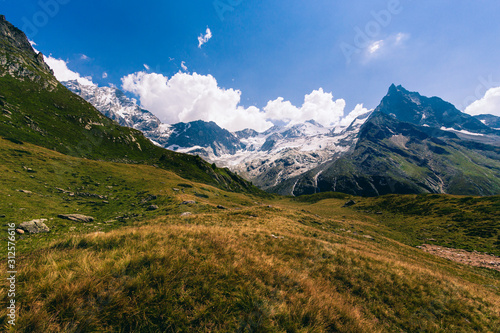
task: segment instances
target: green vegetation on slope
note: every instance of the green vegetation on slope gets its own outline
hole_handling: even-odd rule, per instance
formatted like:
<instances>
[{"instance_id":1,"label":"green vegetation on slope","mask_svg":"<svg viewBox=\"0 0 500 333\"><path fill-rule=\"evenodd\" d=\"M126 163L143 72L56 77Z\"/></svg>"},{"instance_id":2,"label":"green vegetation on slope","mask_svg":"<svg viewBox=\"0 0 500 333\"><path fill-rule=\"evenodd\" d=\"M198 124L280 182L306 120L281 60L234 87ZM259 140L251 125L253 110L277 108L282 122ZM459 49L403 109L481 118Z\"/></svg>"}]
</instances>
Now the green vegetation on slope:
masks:
<instances>
[{"instance_id":1,"label":"green vegetation on slope","mask_svg":"<svg viewBox=\"0 0 500 333\"><path fill-rule=\"evenodd\" d=\"M433 332L494 331L500 318L500 275L495 271L464 266L438 258L394 240L400 232L376 220L377 198L354 198L363 209L341 208L350 197L342 194L324 194L297 199L277 198L259 202L262 198L229 192L183 179L173 173L151 166L104 162L71 157L26 143L22 145L0 139L1 169L0 186L2 221L18 223L36 218L47 218L51 233L18 236L18 319L15 332L135 331L140 332L350 332L422 331ZM61 213L80 213L96 217L93 223L70 222L56 217ZM0 313L0 326L9 331L3 308ZM402 204L408 198L395 196L387 199L395 208L399 197ZM394 214L387 203L379 202L384 214ZM441 197L428 196L428 202L441 206ZM81 196L85 193L100 195L107 198ZM440 218L433 209L427 218ZM152 204L158 205L157 211L146 210ZM181 204L188 200L195 200L197 204ZM180 217L183 212L192 212L190 216ZM489 205L485 202L485 209L495 209Z\"/></svg>"}]
</instances>

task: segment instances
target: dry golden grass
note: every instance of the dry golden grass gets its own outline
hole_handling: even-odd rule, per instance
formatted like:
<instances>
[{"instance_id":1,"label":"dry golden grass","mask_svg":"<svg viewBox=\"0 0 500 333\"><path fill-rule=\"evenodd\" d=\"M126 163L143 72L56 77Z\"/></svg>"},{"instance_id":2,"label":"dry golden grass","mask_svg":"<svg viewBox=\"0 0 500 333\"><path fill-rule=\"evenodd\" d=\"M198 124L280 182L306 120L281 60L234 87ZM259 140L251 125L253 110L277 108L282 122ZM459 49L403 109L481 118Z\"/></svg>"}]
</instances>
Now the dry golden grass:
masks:
<instances>
[{"instance_id":1,"label":"dry golden grass","mask_svg":"<svg viewBox=\"0 0 500 333\"><path fill-rule=\"evenodd\" d=\"M159 217L135 227L128 227L104 233L69 237L52 243L50 247L22 258L19 277L21 293L19 297L22 307L19 313L18 332L89 332L106 331L129 332L344 332L427 331L432 332L493 331L500 317L499 290L484 284L500 285L497 281L470 271L460 277L460 267L387 239L372 240L354 236L347 236L298 223L291 217L300 214L288 208L258 206L244 210L202 214L187 218L172 216Z\"/></svg>"},{"instance_id":2,"label":"dry golden grass","mask_svg":"<svg viewBox=\"0 0 500 333\"><path fill-rule=\"evenodd\" d=\"M4 157L5 163L0 164L0 195L10 199L0 202L0 210L18 222L44 217L52 230L49 234L28 236L18 241L17 322L15 329L8 326L5 307L0 310L0 326L4 331L23 332L384 332L495 332L500 321L500 275L488 270L468 267L436 257L404 244L406 236L381 223L378 216L344 208L345 198L334 198L312 203L231 193L209 186L187 181L171 173L151 166L129 165L76 159L27 144L21 146L5 143L0 145L0 158ZM55 189L57 187L106 195L110 198L107 205L93 204L94 199L71 198ZM62 206L65 212L78 212L95 216L95 225L74 224L57 218ZM7 300L4 280L0 294L1 300ZM145 210L152 202L160 208L153 212ZM181 205L184 200L196 200L197 205ZM19 192L19 188L32 190L32 196ZM23 166L33 168L37 173L25 173ZM179 217L182 212L193 212L191 217ZM158 197L153 201L144 201L150 194ZM230 209L217 209L218 204ZM109 218L116 222L104 224Z\"/></svg>"}]
</instances>

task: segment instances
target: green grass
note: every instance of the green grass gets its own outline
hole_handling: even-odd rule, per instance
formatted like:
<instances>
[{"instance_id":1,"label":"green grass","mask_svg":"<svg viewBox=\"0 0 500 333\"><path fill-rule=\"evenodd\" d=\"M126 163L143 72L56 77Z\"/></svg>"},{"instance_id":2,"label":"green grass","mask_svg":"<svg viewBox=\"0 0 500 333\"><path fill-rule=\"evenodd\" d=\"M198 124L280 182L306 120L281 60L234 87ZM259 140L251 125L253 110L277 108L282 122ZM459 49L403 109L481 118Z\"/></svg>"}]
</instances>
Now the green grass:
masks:
<instances>
[{"instance_id":1,"label":"green grass","mask_svg":"<svg viewBox=\"0 0 500 333\"><path fill-rule=\"evenodd\" d=\"M184 179L171 172L151 166L95 161L72 157L26 143L22 145L0 139L0 186L2 222L20 222L37 218L47 218L51 233L18 237L18 319L15 332L92 332L103 331L126 332L396 332L435 332L494 331L500 318L500 274L494 271L465 266L435 257L411 246L418 242L417 233L402 229L401 225L420 225L419 216L425 211L426 221L435 223L444 216L460 220L461 205L474 208L468 212L484 222L495 216L498 203L495 198L471 198L444 196L393 196L377 198L360 198L331 193L295 198L266 198L228 191ZM94 223L85 225L56 218L59 213L83 213L97 218ZM60 188L77 193L89 193L106 196L106 200L73 196L55 189ZM3 308L0 313L0 325L9 332ZM354 207L342 208L343 203L352 198L358 202ZM151 203L160 206L155 212L145 210ZM181 205L185 200L196 200L196 205ZM469 238L463 238L461 246L471 245ZM180 214L187 211L194 215L180 218ZM32 194L20 193L18 189L31 190ZM217 205L224 205L228 210L217 209ZM398 218L406 223L396 224Z\"/></svg>"}]
</instances>

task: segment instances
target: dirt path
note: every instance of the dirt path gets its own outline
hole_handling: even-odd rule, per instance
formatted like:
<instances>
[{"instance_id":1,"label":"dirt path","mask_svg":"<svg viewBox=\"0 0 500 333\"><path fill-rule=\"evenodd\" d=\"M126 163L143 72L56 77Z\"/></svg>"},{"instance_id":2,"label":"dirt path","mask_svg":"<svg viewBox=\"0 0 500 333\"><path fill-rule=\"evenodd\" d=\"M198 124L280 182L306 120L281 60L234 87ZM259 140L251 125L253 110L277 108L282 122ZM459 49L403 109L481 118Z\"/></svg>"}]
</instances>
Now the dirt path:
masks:
<instances>
[{"instance_id":1,"label":"dirt path","mask_svg":"<svg viewBox=\"0 0 500 333\"><path fill-rule=\"evenodd\" d=\"M454 261L464 264L479 267L483 267L492 269L500 271L500 257L495 256L481 253L475 251L469 252L464 250L441 247L442 246L431 245L426 244L417 247L426 252Z\"/></svg>"}]
</instances>

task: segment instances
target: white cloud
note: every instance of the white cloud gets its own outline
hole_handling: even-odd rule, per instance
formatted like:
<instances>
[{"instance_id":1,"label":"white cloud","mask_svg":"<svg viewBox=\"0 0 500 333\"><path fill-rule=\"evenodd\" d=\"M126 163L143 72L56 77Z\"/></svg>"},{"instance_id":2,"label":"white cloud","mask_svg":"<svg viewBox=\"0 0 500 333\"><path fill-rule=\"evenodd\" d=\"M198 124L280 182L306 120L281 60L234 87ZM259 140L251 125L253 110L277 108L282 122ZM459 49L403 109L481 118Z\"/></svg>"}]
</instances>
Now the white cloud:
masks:
<instances>
[{"instance_id":1,"label":"white cloud","mask_svg":"<svg viewBox=\"0 0 500 333\"><path fill-rule=\"evenodd\" d=\"M198 120L213 121L223 128L234 131L250 128L260 131L264 131L273 125L272 121L283 121L288 125L292 125L312 119L325 126L332 127L345 123L349 124L359 115L369 111L359 105L342 121L346 104L343 99L334 100L333 95L325 92L320 88L305 96L301 107L297 107L280 97L267 103L263 110L253 106L246 108L241 105L241 91L221 88L214 77L210 75L191 74L180 72L169 78L157 73L136 72L122 78L122 86L124 90L136 94L139 98L141 106L155 114L162 122L170 124L181 122L188 122Z\"/></svg>"},{"instance_id":2,"label":"white cloud","mask_svg":"<svg viewBox=\"0 0 500 333\"><path fill-rule=\"evenodd\" d=\"M102 77L104 79L106 79L108 77L108 73L107 72L103 72Z\"/></svg>"},{"instance_id":3,"label":"white cloud","mask_svg":"<svg viewBox=\"0 0 500 333\"><path fill-rule=\"evenodd\" d=\"M409 39L410 35L405 33L398 33L398 34L394 36L394 41L395 45L398 45L402 43L408 39Z\"/></svg>"},{"instance_id":4,"label":"white cloud","mask_svg":"<svg viewBox=\"0 0 500 333\"><path fill-rule=\"evenodd\" d=\"M198 42L199 42L198 48L200 48L212 38L212 34L210 29L207 27L205 35L201 34L198 38Z\"/></svg>"},{"instance_id":5,"label":"white cloud","mask_svg":"<svg viewBox=\"0 0 500 333\"><path fill-rule=\"evenodd\" d=\"M182 69L187 72L188 71L188 67L186 66L185 61L182 61L181 66Z\"/></svg>"},{"instance_id":6,"label":"white cloud","mask_svg":"<svg viewBox=\"0 0 500 333\"><path fill-rule=\"evenodd\" d=\"M464 112L470 114L470 115L489 114L500 116L500 87L495 87L497 88L492 88L487 91L484 97L474 102L466 108Z\"/></svg>"},{"instance_id":7,"label":"white cloud","mask_svg":"<svg viewBox=\"0 0 500 333\"><path fill-rule=\"evenodd\" d=\"M312 119L325 126L329 127L338 124L344 113L346 102L342 99L338 99L334 101L332 93L325 93L321 87L317 90L314 90L312 93L305 96L303 105L299 108L293 105L289 102L280 97L277 100L269 101L264 109L267 119L274 120L279 120L287 122L291 125L304 122L308 120Z\"/></svg>"},{"instance_id":8,"label":"white cloud","mask_svg":"<svg viewBox=\"0 0 500 333\"><path fill-rule=\"evenodd\" d=\"M342 119L341 120L339 124L342 127L346 127L350 125L356 118L368 112L373 111L363 107L363 104L359 104L355 106L357 107L353 110L346 116Z\"/></svg>"},{"instance_id":9,"label":"white cloud","mask_svg":"<svg viewBox=\"0 0 500 333\"><path fill-rule=\"evenodd\" d=\"M54 72L55 77L61 82L66 81L73 80L77 80L80 84L85 85L94 85L91 77L83 77L78 73L70 70L67 65L66 61L60 59L56 59L50 56L45 57L45 61Z\"/></svg>"},{"instance_id":10,"label":"white cloud","mask_svg":"<svg viewBox=\"0 0 500 333\"><path fill-rule=\"evenodd\" d=\"M150 70L150 68L147 64L143 64L144 68L148 71Z\"/></svg>"},{"instance_id":11,"label":"white cloud","mask_svg":"<svg viewBox=\"0 0 500 333\"><path fill-rule=\"evenodd\" d=\"M90 59L87 55L83 54L82 54L80 58L82 60L89 60Z\"/></svg>"},{"instance_id":12,"label":"white cloud","mask_svg":"<svg viewBox=\"0 0 500 333\"><path fill-rule=\"evenodd\" d=\"M404 42L410 38L410 34L403 33L399 33L390 35L386 39L374 41L367 46L366 51L366 56L369 58L375 57L383 52L395 50L395 49L404 45Z\"/></svg>"},{"instance_id":13,"label":"white cloud","mask_svg":"<svg viewBox=\"0 0 500 333\"><path fill-rule=\"evenodd\" d=\"M210 75L189 74L179 72L170 78L154 73L138 72L122 78L123 89L136 94L139 98L142 107L154 113L164 123L188 122L197 120L214 121L220 126L232 131L250 128L262 131L272 126L272 122L266 121L265 116L258 108L254 107L245 108L239 104L241 99L241 91L237 90L220 88L215 78Z\"/></svg>"},{"instance_id":14,"label":"white cloud","mask_svg":"<svg viewBox=\"0 0 500 333\"><path fill-rule=\"evenodd\" d=\"M372 43L368 48L368 52L371 54L375 53L377 51L383 46L384 42L383 40L379 40Z\"/></svg>"}]
</instances>

